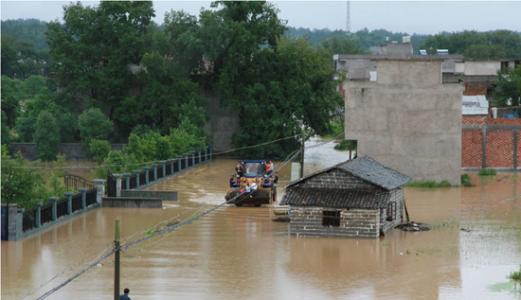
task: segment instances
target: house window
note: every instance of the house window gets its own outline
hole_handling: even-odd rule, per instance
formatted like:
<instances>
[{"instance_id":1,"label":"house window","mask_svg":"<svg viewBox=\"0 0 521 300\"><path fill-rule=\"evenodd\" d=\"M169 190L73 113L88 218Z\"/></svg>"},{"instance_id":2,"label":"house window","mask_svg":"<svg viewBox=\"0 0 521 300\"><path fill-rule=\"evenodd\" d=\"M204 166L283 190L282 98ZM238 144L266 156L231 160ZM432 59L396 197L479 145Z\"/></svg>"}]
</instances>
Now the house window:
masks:
<instances>
[{"instance_id":1,"label":"house window","mask_svg":"<svg viewBox=\"0 0 521 300\"><path fill-rule=\"evenodd\" d=\"M328 226L339 227L340 223L340 211L323 211L322 225L324 226Z\"/></svg>"},{"instance_id":2,"label":"house window","mask_svg":"<svg viewBox=\"0 0 521 300\"><path fill-rule=\"evenodd\" d=\"M387 206L387 212L386 221L393 221L395 220L396 212L396 202L389 202Z\"/></svg>"}]
</instances>

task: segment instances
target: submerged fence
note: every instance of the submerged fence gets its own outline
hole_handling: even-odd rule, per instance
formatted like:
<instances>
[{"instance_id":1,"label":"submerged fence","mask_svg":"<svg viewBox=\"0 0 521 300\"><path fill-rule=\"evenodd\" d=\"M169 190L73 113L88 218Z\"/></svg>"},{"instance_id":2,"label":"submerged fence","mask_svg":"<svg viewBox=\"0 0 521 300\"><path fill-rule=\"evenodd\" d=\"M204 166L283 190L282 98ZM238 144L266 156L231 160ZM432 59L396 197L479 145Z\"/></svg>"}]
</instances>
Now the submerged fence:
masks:
<instances>
[{"instance_id":1,"label":"submerged fence","mask_svg":"<svg viewBox=\"0 0 521 300\"><path fill-rule=\"evenodd\" d=\"M118 180L120 180L120 190L127 190L138 189L162 179L176 174L181 171L212 159L212 152L210 148L208 148L202 151L195 151L180 157L154 163L147 166L142 169L136 170L130 173L114 174L110 174L107 178L106 188L108 197L118 197Z\"/></svg>"},{"instance_id":2,"label":"submerged fence","mask_svg":"<svg viewBox=\"0 0 521 300\"><path fill-rule=\"evenodd\" d=\"M2 204L1 208L2 212L2 240L17 240L44 229L73 215L78 214L90 208L98 205L97 198L97 188L92 188L88 189L79 187L79 191L75 193L70 192L66 192L63 198L50 198L47 202L28 209L21 208L14 204Z\"/></svg>"}]
</instances>

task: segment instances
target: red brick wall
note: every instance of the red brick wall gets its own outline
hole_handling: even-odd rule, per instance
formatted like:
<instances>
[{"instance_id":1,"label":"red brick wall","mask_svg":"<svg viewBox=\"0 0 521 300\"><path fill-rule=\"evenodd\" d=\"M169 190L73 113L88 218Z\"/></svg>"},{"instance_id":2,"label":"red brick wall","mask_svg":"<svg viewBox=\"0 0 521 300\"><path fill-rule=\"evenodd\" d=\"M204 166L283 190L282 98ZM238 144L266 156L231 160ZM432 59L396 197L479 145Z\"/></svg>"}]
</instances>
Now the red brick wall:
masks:
<instances>
[{"instance_id":1,"label":"red brick wall","mask_svg":"<svg viewBox=\"0 0 521 300\"><path fill-rule=\"evenodd\" d=\"M487 134L486 157L486 163L487 167L496 167L513 168L513 135L512 130L489 130Z\"/></svg>"},{"instance_id":2,"label":"red brick wall","mask_svg":"<svg viewBox=\"0 0 521 300\"><path fill-rule=\"evenodd\" d=\"M482 137L481 130L464 130L462 133L462 167L481 167L482 161L482 147L481 145L482 141Z\"/></svg>"},{"instance_id":3,"label":"red brick wall","mask_svg":"<svg viewBox=\"0 0 521 300\"><path fill-rule=\"evenodd\" d=\"M484 83L465 83L464 95L487 95L488 84Z\"/></svg>"},{"instance_id":4,"label":"red brick wall","mask_svg":"<svg viewBox=\"0 0 521 300\"><path fill-rule=\"evenodd\" d=\"M517 149L517 163L519 169L521 166L521 131L518 132Z\"/></svg>"},{"instance_id":5,"label":"red brick wall","mask_svg":"<svg viewBox=\"0 0 521 300\"><path fill-rule=\"evenodd\" d=\"M488 129L487 133L486 156L486 166L494 168L513 168L513 155L514 151L513 146L513 130L509 129L499 130L494 130ZM467 129L462 131L462 167L481 167L482 163L482 129ZM469 125L474 124L479 125L490 124L521 125L521 119L492 119L480 116L464 116L462 121L464 125ZM521 130L518 134L517 156L518 166L521 166Z\"/></svg>"},{"instance_id":6,"label":"red brick wall","mask_svg":"<svg viewBox=\"0 0 521 300\"><path fill-rule=\"evenodd\" d=\"M470 125L479 124L479 125L487 123L486 122L488 117L486 116L468 116L468 115L462 117L462 124L465 125Z\"/></svg>"}]
</instances>

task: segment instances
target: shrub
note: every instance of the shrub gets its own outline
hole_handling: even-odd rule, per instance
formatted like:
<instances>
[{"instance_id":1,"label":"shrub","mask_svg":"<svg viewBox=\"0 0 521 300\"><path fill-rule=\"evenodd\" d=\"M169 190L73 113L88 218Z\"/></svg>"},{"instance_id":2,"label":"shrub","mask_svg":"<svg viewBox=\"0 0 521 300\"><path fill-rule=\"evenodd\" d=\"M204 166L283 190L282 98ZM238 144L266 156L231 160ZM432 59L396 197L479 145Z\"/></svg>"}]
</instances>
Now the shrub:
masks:
<instances>
[{"instance_id":1,"label":"shrub","mask_svg":"<svg viewBox=\"0 0 521 300\"><path fill-rule=\"evenodd\" d=\"M491 176L496 175L496 170L491 168L483 168L482 170L481 168L478 174L478 175L483 176Z\"/></svg>"},{"instance_id":2,"label":"shrub","mask_svg":"<svg viewBox=\"0 0 521 300\"><path fill-rule=\"evenodd\" d=\"M343 139L336 145L335 145L334 149L343 151L348 150L356 150L357 146L357 145L356 141Z\"/></svg>"},{"instance_id":3,"label":"shrub","mask_svg":"<svg viewBox=\"0 0 521 300\"><path fill-rule=\"evenodd\" d=\"M7 154L7 148L2 144L1 186L2 202L7 203L17 203L19 206L27 208L31 207L38 203L40 199L44 199L47 194L45 190L44 182L40 174L29 168L26 162L22 157L18 155L13 158Z\"/></svg>"},{"instance_id":4,"label":"shrub","mask_svg":"<svg viewBox=\"0 0 521 300\"><path fill-rule=\"evenodd\" d=\"M103 162L111 150L111 145L107 140L103 140L93 139L88 142L88 151L91 157L95 159L98 162Z\"/></svg>"},{"instance_id":5,"label":"shrub","mask_svg":"<svg viewBox=\"0 0 521 300\"><path fill-rule=\"evenodd\" d=\"M520 265L519 271L511 273L509 276L509 279L513 281L516 286L521 286L521 267Z\"/></svg>"},{"instance_id":6,"label":"shrub","mask_svg":"<svg viewBox=\"0 0 521 300\"><path fill-rule=\"evenodd\" d=\"M468 187L473 186L471 182L470 177L467 173L461 175L461 185L465 187Z\"/></svg>"},{"instance_id":7,"label":"shrub","mask_svg":"<svg viewBox=\"0 0 521 300\"><path fill-rule=\"evenodd\" d=\"M79 117L78 126L80 131L80 135L83 141L88 143L92 139L107 139L109 135L112 131L112 123L103 113L100 109L96 108L90 108L82 113Z\"/></svg>"},{"instance_id":8,"label":"shrub","mask_svg":"<svg viewBox=\"0 0 521 300\"><path fill-rule=\"evenodd\" d=\"M169 135L162 135L156 131L147 129L143 127L139 127L130 134L127 145L123 151L110 151L103 163L97 170L97 176L106 177L109 173L130 172L140 167L142 167L154 161L172 158L194 150L200 150L206 147L206 139L201 130L193 125L189 122L183 121L180 127L172 129Z\"/></svg>"},{"instance_id":9,"label":"shrub","mask_svg":"<svg viewBox=\"0 0 521 300\"><path fill-rule=\"evenodd\" d=\"M445 180L441 181L413 181L407 184L408 187L427 188L444 188L453 186L447 181Z\"/></svg>"},{"instance_id":10,"label":"shrub","mask_svg":"<svg viewBox=\"0 0 521 300\"><path fill-rule=\"evenodd\" d=\"M140 165L136 160L134 156L130 154L125 151L115 150L111 150L108 154L103 163L98 167L96 171L96 175L101 178L105 178L112 173L116 173L129 172L138 168Z\"/></svg>"},{"instance_id":11,"label":"shrub","mask_svg":"<svg viewBox=\"0 0 521 300\"><path fill-rule=\"evenodd\" d=\"M52 114L44 110L38 116L36 123L36 129L34 135L34 140L36 144L37 152L39 158L46 161L55 160L58 152L58 148L60 141L60 137L59 128L57 124L56 120Z\"/></svg>"}]
</instances>

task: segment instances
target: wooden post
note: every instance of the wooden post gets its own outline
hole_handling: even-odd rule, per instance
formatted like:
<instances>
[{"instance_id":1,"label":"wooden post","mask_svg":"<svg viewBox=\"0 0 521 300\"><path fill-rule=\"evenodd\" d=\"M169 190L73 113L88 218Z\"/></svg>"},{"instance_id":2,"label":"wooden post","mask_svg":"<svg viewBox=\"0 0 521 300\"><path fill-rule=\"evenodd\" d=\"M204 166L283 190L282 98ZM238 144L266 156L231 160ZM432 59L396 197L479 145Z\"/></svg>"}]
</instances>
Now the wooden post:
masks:
<instances>
[{"instance_id":1,"label":"wooden post","mask_svg":"<svg viewBox=\"0 0 521 300\"><path fill-rule=\"evenodd\" d=\"M120 287L120 220L115 220L115 230L114 249L115 253L114 272L114 300L118 300L119 299Z\"/></svg>"}]
</instances>

